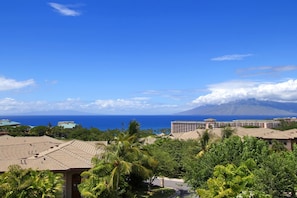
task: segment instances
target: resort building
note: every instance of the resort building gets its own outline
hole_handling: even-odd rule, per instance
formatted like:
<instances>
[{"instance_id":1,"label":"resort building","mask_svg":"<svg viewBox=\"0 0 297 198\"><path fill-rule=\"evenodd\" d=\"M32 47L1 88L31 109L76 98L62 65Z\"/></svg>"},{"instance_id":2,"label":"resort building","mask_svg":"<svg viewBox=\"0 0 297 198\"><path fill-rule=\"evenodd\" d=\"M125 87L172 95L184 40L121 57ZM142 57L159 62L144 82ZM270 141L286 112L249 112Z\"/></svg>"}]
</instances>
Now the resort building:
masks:
<instances>
[{"instance_id":1,"label":"resort building","mask_svg":"<svg viewBox=\"0 0 297 198\"><path fill-rule=\"evenodd\" d=\"M221 137L223 127L228 126L235 130L235 135L237 135L241 137L248 136L256 137L263 140L267 141L269 145L272 145L273 141L276 140L282 143L288 150L292 150L294 144L297 144L297 129L293 129L284 131L280 131L273 128L278 126L282 120L289 122L297 121L297 119L293 117L294 118L276 118L272 120L236 120L229 122L218 122L214 119L207 119L203 122L189 121L171 121L171 134L172 138L188 140L186 139L199 139L205 130L208 129L210 133L211 133L217 137Z\"/></svg>"},{"instance_id":2,"label":"resort building","mask_svg":"<svg viewBox=\"0 0 297 198\"><path fill-rule=\"evenodd\" d=\"M81 180L80 174L84 171L89 169L92 167L91 160L94 156L99 155L103 152L102 148L100 149L97 144L98 142L74 140L66 141L58 140L47 136L33 137L13 137L8 135L0 136L0 174L8 170L9 165L19 165L23 168L30 168L40 170L50 170L57 173L62 173L64 176L65 182L63 190L63 198L80 198L80 194L77 187Z\"/></svg>"},{"instance_id":3,"label":"resort building","mask_svg":"<svg viewBox=\"0 0 297 198\"><path fill-rule=\"evenodd\" d=\"M71 129L77 126L77 124L73 121L59 121L58 124L58 126L63 127L65 129Z\"/></svg>"},{"instance_id":4,"label":"resort building","mask_svg":"<svg viewBox=\"0 0 297 198\"><path fill-rule=\"evenodd\" d=\"M227 122L222 121L218 122L214 119L211 118L207 119L203 120L205 121L172 121L171 124L171 133L179 133L192 131L198 129L205 129L222 128L227 126L232 127L248 127L269 128L273 128L277 127L280 123L280 119L268 120L234 120L229 122L225 121Z\"/></svg>"},{"instance_id":5,"label":"resort building","mask_svg":"<svg viewBox=\"0 0 297 198\"><path fill-rule=\"evenodd\" d=\"M0 127L7 126L20 126L20 123L19 122L11 121L7 119L1 119L0 122Z\"/></svg>"}]
</instances>

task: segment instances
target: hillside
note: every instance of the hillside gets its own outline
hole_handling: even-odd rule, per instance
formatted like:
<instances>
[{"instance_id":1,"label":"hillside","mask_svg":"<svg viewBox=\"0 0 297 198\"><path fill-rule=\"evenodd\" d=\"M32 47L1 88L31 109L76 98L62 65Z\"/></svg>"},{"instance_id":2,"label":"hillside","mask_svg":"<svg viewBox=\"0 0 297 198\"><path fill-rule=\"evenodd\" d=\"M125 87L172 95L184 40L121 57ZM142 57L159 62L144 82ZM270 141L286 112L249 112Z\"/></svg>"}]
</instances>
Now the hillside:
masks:
<instances>
[{"instance_id":1,"label":"hillside","mask_svg":"<svg viewBox=\"0 0 297 198\"><path fill-rule=\"evenodd\" d=\"M269 101L261 101L253 99L248 99L246 100L240 100L227 103L218 105L208 105L202 106L182 112L178 113L180 115L264 115L287 116L297 116L297 103L288 103Z\"/></svg>"}]
</instances>

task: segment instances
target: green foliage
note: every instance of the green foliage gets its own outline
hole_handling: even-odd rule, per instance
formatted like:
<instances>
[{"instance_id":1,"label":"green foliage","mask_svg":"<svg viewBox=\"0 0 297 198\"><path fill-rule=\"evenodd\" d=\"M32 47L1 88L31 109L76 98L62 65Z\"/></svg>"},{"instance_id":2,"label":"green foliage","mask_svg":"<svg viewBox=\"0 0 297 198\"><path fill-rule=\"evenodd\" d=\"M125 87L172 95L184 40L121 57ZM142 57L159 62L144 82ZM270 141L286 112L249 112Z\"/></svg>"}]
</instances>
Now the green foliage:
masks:
<instances>
[{"instance_id":1,"label":"green foliage","mask_svg":"<svg viewBox=\"0 0 297 198\"><path fill-rule=\"evenodd\" d=\"M257 189L262 191L275 197L281 198L282 197L288 197L287 194L295 195L297 186L297 159L293 152L285 151L287 152L275 152L270 154L264 162L260 164L259 169L255 171L256 179L256 184Z\"/></svg>"},{"instance_id":2,"label":"green foliage","mask_svg":"<svg viewBox=\"0 0 297 198\"><path fill-rule=\"evenodd\" d=\"M220 165L215 166L212 178L208 179L207 183L208 189L196 189L201 198L207 198L211 197L215 198L226 197L236 197L244 192L249 192L254 183L254 175L251 170L256 166L254 160L250 160L247 162L242 164L238 167L232 164L227 164L226 166Z\"/></svg>"},{"instance_id":3,"label":"green foliage","mask_svg":"<svg viewBox=\"0 0 297 198\"><path fill-rule=\"evenodd\" d=\"M272 144L271 149L272 151L277 152L286 151L287 149L283 143L277 140L272 140Z\"/></svg>"},{"instance_id":4,"label":"green foliage","mask_svg":"<svg viewBox=\"0 0 297 198\"><path fill-rule=\"evenodd\" d=\"M61 196L63 184L63 176L60 174L55 174L50 171L40 171L29 169L21 169L21 167L17 165L10 166L8 171L0 175L0 196L4 198L33 198L37 197L46 198L52 198L56 197Z\"/></svg>"},{"instance_id":5,"label":"green foliage","mask_svg":"<svg viewBox=\"0 0 297 198\"><path fill-rule=\"evenodd\" d=\"M89 198L94 197L130 197L131 192L137 183L148 179L153 176L153 169L156 167L157 163L143 147L136 135L137 134L133 132L120 133L110 144L105 147L105 151L103 155L95 157L93 160L93 168L82 173L83 180L79 187L79 189L83 197ZM130 130L135 128L131 126Z\"/></svg>"},{"instance_id":6,"label":"green foliage","mask_svg":"<svg viewBox=\"0 0 297 198\"><path fill-rule=\"evenodd\" d=\"M83 127L79 125L71 129L65 129L60 126L53 126L50 124L47 126L37 126L32 128L28 126L19 126L15 127L7 126L0 127L0 132L6 132L10 135L15 136L41 136L46 135L54 138L63 139L75 139L87 141L111 141L121 133L124 131L121 129L108 129L104 131L93 127L89 129ZM156 135L152 129L140 130L140 124L136 121L132 120L130 123L129 127L126 132L132 135L136 134L137 138L152 136ZM164 131L168 131L168 129L161 129Z\"/></svg>"},{"instance_id":7,"label":"green foliage","mask_svg":"<svg viewBox=\"0 0 297 198\"><path fill-rule=\"evenodd\" d=\"M169 139L159 139L153 144L146 145L146 148L151 155L158 161L158 165L154 171L154 174L157 176L165 176L170 177L174 175L177 171L176 170L178 166L178 163L172 155L166 149L165 144L168 143Z\"/></svg>"},{"instance_id":8,"label":"green foliage","mask_svg":"<svg viewBox=\"0 0 297 198\"><path fill-rule=\"evenodd\" d=\"M29 130L30 132L30 127L28 126L22 125L24 126L16 126L18 127L10 126L4 126L0 127L0 131L4 132L8 132L9 135L14 136L21 136L28 135Z\"/></svg>"},{"instance_id":9,"label":"green foliage","mask_svg":"<svg viewBox=\"0 0 297 198\"><path fill-rule=\"evenodd\" d=\"M245 125L246 126L241 126L244 128L261 128L259 126Z\"/></svg>"},{"instance_id":10,"label":"green foliage","mask_svg":"<svg viewBox=\"0 0 297 198\"><path fill-rule=\"evenodd\" d=\"M275 143L275 147L269 148L267 142L251 137L245 137L242 139L236 136L232 136L219 142L213 143L205 153L188 163L186 167L186 180L193 188L197 189L197 193L202 197L269 197L278 198L291 196L295 197L297 186L297 152L294 146L293 152L285 150L283 146Z\"/></svg>"},{"instance_id":11,"label":"green foliage","mask_svg":"<svg viewBox=\"0 0 297 198\"><path fill-rule=\"evenodd\" d=\"M128 134L132 136L132 135L136 135L138 137L140 130L140 125L137 121L133 120L131 121L130 121L128 130Z\"/></svg>"},{"instance_id":12,"label":"green foliage","mask_svg":"<svg viewBox=\"0 0 297 198\"><path fill-rule=\"evenodd\" d=\"M243 138L242 144L243 150L242 148L241 160L244 161L248 160L249 159L253 159L258 165L264 162L266 159L270 154L270 150L267 142L263 140L258 140L260 139L253 137L249 137L247 136Z\"/></svg>"},{"instance_id":13,"label":"green foliage","mask_svg":"<svg viewBox=\"0 0 297 198\"><path fill-rule=\"evenodd\" d=\"M207 151L201 156L199 156L194 159L190 161L186 164L186 171L185 178L188 183L195 188L200 187L205 187L207 182L208 178L212 177L214 168L217 165L225 165L231 163L237 166L240 164L240 156L242 152L242 144L241 139L237 136L233 136L216 143L211 144Z\"/></svg>"},{"instance_id":14,"label":"green foliage","mask_svg":"<svg viewBox=\"0 0 297 198\"><path fill-rule=\"evenodd\" d=\"M195 140L181 140L166 138L159 138L153 143L155 144L146 145L146 147L155 159L159 162L157 167L155 171L155 175L160 176L173 177L178 178L182 177L185 173L185 166L189 160L190 161L195 158L195 156L201 149L199 141Z\"/></svg>"},{"instance_id":15,"label":"green foliage","mask_svg":"<svg viewBox=\"0 0 297 198\"><path fill-rule=\"evenodd\" d=\"M277 130L286 131L284 130L296 129L297 127L297 122L295 121L289 121L281 120L280 123L281 124L277 127L276 128Z\"/></svg>"},{"instance_id":16,"label":"green foliage","mask_svg":"<svg viewBox=\"0 0 297 198\"><path fill-rule=\"evenodd\" d=\"M225 127L223 128L221 133L222 139L228 138L232 136L235 132L235 129L232 129L232 128L228 126L229 127Z\"/></svg>"},{"instance_id":17,"label":"green foliage","mask_svg":"<svg viewBox=\"0 0 297 198\"><path fill-rule=\"evenodd\" d=\"M29 134L31 135L38 136L42 136L47 134L47 132L51 129L47 126L35 126L37 127L33 127L30 131Z\"/></svg>"},{"instance_id":18,"label":"green foliage","mask_svg":"<svg viewBox=\"0 0 297 198\"><path fill-rule=\"evenodd\" d=\"M200 143L203 151L205 151L208 145L210 139L210 135L208 131L209 130L205 130L202 134L200 138Z\"/></svg>"},{"instance_id":19,"label":"green foliage","mask_svg":"<svg viewBox=\"0 0 297 198\"><path fill-rule=\"evenodd\" d=\"M246 137L242 140L239 136L232 136L216 143L211 144L208 150L203 155L196 158L188 162L186 167L186 171L185 178L188 183L195 188L203 188L207 187L207 180L213 176L214 167L218 165L226 166L228 164L232 164L238 166L244 161L249 159L253 159L257 164L262 162L266 157L269 153L269 149L267 143L262 140L256 138L250 137Z\"/></svg>"}]
</instances>

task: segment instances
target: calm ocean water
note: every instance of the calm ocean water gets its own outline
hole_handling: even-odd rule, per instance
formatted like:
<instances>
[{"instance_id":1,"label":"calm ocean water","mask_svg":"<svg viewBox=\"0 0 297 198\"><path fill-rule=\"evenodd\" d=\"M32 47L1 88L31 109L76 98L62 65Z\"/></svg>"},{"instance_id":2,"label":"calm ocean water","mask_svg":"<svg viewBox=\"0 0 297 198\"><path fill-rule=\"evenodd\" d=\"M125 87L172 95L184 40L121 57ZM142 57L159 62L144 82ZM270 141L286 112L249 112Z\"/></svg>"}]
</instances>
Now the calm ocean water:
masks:
<instances>
[{"instance_id":1,"label":"calm ocean water","mask_svg":"<svg viewBox=\"0 0 297 198\"><path fill-rule=\"evenodd\" d=\"M208 118L213 118L219 121L230 121L238 119L271 119L276 117L274 116L193 116L171 115L121 115L123 116L117 115L82 115L84 116L78 115L77 116L71 115L59 115L55 116L0 116L0 119L8 119L12 121L20 122L22 125L39 126L46 126L50 124L55 127L59 121L73 121L78 124L85 128L89 128L93 127L101 130L114 129L127 129L130 121L135 120L140 123L141 129L151 129L155 130L169 128L171 127L171 121L202 121Z\"/></svg>"}]
</instances>

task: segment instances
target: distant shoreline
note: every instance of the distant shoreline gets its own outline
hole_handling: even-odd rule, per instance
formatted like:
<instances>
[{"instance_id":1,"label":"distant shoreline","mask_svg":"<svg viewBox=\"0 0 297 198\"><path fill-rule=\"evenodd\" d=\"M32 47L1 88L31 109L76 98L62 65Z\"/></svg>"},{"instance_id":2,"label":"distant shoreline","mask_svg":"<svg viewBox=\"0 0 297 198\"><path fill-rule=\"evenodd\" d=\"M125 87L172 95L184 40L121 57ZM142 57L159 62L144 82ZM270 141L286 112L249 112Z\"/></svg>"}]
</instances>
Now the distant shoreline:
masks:
<instances>
[{"instance_id":1,"label":"distant shoreline","mask_svg":"<svg viewBox=\"0 0 297 198\"><path fill-rule=\"evenodd\" d=\"M214 116L206 115L6 115L8 116L1 115L0 119L7 119L21 123L21 125L38 126L42 125L46 126L50 124L53 126L57 125L59 121L73 121L78 124L85 128L97 128L101 130L114 129L126 129L130 121L135 120L140 123L140 129L151 129L156 130L165 129L171 128L171 121L202 121L205 119L212 118L218 121L229 121L241 119L257 119L255 120L271 119L279 117L289 117L287 116L226 116L212 115Z\"/></svg>"}]
</instances>

